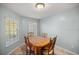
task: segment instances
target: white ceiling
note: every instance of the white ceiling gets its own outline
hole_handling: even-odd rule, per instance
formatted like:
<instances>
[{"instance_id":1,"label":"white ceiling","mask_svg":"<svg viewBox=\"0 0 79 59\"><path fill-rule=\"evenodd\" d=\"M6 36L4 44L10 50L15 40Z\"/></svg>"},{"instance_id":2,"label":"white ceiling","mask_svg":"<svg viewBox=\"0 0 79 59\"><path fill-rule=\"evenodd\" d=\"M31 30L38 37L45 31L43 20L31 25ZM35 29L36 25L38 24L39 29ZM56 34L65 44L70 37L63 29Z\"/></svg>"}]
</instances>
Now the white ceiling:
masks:
<instances>
[{"instance_id":1,"label":"white ceiling","mask_svg":"<svg viewBox=\"0 0 79 59\"><path fill-rule=\"evenodd\" d=\"M27 17L31 17L36 19L40 19L53 15L63 11L67 10L71 8L73 8L79 5L79 4L75 3L47 3L45 4L45 8L41 9L39 9L35 8L35 3L4 3L6 4L1 4L3 5L17 13L23 16Z\"/></svg>"}]
</instances>

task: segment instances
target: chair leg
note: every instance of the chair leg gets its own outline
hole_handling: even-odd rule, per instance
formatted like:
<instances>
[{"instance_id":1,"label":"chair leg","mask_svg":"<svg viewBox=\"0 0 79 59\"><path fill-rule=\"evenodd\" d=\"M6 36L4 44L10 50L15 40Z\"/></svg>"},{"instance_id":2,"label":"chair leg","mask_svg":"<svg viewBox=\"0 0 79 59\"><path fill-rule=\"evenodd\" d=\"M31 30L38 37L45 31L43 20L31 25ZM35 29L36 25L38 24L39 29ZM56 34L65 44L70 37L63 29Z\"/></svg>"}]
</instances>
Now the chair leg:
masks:
<instances>
[{"instance_id":1,"label":"chair leg","mask_svg":"<svg viewBox=\"0 0 79 59\"><path fill-rule=\"evenodd\" d=\"M53 56L54 54L54 48L53 50Z\"/></svg>"},{"instance_id":2,"label":"chair leg","mask_svg":"<svg viewBox=\"0 0 79 59\"><path fill-rule=\"evenodd\" d=\"M26 48L26 56L27 54L27 46Z\"/></svg>"},{"instance_id":3,"label":"chair leg","mask_svg":"<svg viewBox=\"0 0 79 59\"><path fill-rule=\"evenodd\" d=\"M30 56L32 51L31 50L31 46L29 52Z\"/></svg>"},{"instance_id":4,"label":"chair leg","mask_svg":"<svg viewBox=\"0 0 79 59\"><path fill-rule=\"evenodd\" d=\"M29 50L29 55L31 55L31 50Z\"/></svg>"},{"instance_id":5,"label":"chair leg","mask_svg":"<svg viewBox=\"0 0 79 59\"><path fill-rule=\"evenodd\" d=\"M49 54L49 49L48 51L48 56Z\"/></svg>"},{"instance_id":6,"label":"chair leg","mask_svg":"<svg viewBox=\"0 0 79 59\"><path fill-rule=\"evenodd\" d=\"M26 56L28 53L28 49L26 47Z\"/></svg>"},{"instance_id":7,"label":"chair leg","mask_svg":"<svg viewBox=\"0 0 79 59\"><path fill-rule=\"evenodd\" d=\"M27 52L26 50L26 54L27 56Z\"/></svg>"}]
</instances>

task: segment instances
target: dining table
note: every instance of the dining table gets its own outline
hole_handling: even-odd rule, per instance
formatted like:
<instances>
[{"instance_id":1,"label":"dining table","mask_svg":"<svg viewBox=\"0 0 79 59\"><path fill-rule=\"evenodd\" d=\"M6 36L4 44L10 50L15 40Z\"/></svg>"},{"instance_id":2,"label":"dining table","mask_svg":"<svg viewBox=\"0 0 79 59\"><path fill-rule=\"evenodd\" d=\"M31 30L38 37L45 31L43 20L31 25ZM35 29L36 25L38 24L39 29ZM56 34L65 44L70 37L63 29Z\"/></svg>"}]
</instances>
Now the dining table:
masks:
<instances>
[{"instance_id":1,"label":"dining table","mask_svg":"<svg viewBox=\"0 0 79 59\"><path fill-rule=\"evenodd\" d=\"M38 37L29 37L29 43L32 45L34 52L36 55L41 54L41 50L42 48L50 43L50 38Z\"/></svg>"}]
</instances>

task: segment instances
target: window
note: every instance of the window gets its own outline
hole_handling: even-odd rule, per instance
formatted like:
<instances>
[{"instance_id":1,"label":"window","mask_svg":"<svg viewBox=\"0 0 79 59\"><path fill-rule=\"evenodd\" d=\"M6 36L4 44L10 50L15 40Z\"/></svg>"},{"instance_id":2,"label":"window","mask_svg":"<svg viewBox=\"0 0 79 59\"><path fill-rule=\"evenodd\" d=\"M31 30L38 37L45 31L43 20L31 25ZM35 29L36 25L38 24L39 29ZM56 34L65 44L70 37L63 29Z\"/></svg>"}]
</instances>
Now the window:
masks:
<instances>
[{"instance_id":1,"label":"window","mask_svg":"<svg viewBox=\"0 0 79 59\"><path fill-rule=\"evenodd\" d=\"M8 47L13 44L17 42L19 39L19 24L18 20L19 18L15 16L6 16L4 17L5 21L4 20L5 24L4 22L4 27L5 33L6 41L5 44L6 42L6 47Z\"/></svg>"},{"instance_id":2,"label":"window","mask_svg":"<svg viewBox=\"0 0 79 59\"><path fill-rule=\"evenodd\" d=\"M28 25L28 32L33 32L35 34L33 35L37 35L37 23L35 23L29 22Z\"/></svg>"},{"instance_id":3,"label":"window","mask_svg":"<svg viewBox=\"0 0 79 59\"><path fill-rule=\"evenodd\" d=\"M5 22L6 26L5 24L6 30L6 35L10 38L16 37L17 33L17 25L16 21L12 20L6 20L6 24Z\"/></svg>"}]
</instances>

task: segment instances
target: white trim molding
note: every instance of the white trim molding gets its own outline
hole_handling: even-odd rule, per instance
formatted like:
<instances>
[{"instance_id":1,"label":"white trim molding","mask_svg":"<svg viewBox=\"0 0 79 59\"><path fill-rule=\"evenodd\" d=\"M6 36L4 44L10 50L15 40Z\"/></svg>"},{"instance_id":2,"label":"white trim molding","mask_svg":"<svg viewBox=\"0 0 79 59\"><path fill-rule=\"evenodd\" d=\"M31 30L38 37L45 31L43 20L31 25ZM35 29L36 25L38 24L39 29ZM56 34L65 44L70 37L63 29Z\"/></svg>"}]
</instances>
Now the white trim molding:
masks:
<instances>
[{"instance_id":1,"label":"white trim molding","mask_svg":"<svg viewBox=\"0 0 79 59\"><path fill-rule=\"evenodd\" d=\"M64 48L57 45L56 46L57 48L65 51L66 52L67 52L72 55L78 55L78 54L69 50Z\"/></svg>"}]
</instances>

